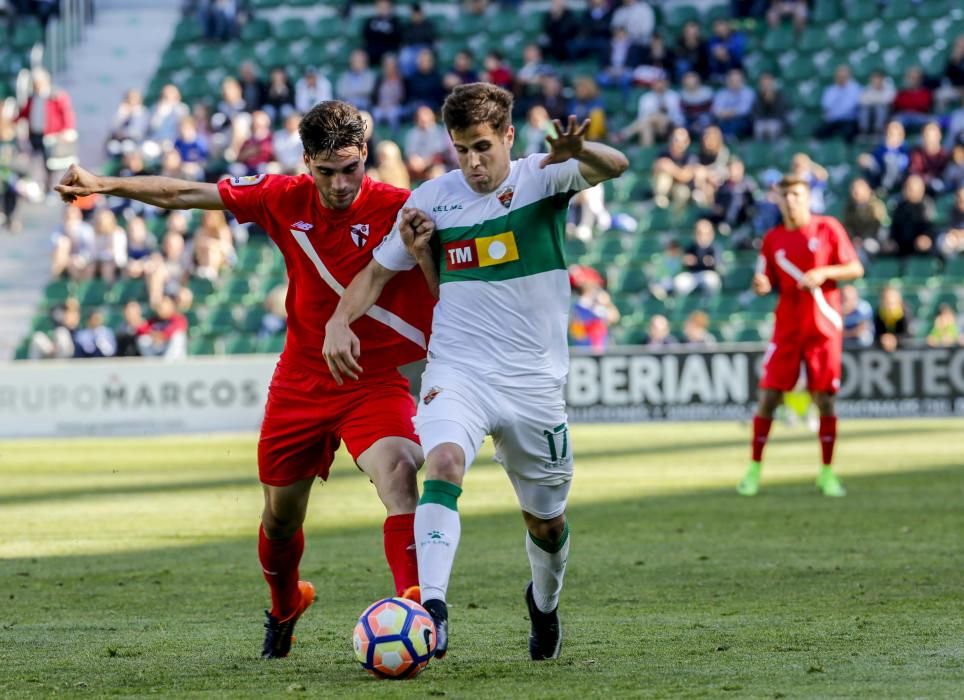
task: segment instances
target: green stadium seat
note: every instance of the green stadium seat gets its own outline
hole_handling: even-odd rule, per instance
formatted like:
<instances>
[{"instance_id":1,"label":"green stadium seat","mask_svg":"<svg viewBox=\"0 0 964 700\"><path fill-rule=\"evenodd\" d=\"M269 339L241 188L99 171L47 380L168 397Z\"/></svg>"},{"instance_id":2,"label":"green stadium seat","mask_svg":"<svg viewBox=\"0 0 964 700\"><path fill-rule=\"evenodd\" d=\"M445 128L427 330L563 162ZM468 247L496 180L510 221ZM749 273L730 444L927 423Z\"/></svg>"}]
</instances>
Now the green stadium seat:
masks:
<instances>
[{"instance_id":1,"label":"green stadium seat","mask_svg":"<svg viewBox=\"0 0 964 700\"><path fill-rule=\"evenodd\" d=\"M861 2L848 2L844 4L844 12L847 19L853 26L862 23L868 22L877 16L878 9L875 2Z\"/></svg>"},{"instance_id":2,"label":"green stadium seat","mask_svg":"<svg viewBox=\"0 0 964 700\"><path fill-rule=\"evenodd\" d=\"M625 246L620 232L616 231L612 231L604 234L593 241L591 252L599 259L605 261L610 261L619 255L625 252Z\"/></svg>"},{"instance_id":3,"label":"green stadium seat","mask_svg":"<svg viewBox=\"0 0 964 700\"><path fill-rule=\"evenodd\" d=\"M198 355L213 355L217 353L216 342L216 337L208 335L201 335L189 340L188 347L188 354L193 356Z\"/></svg>"},{"instance_id":4,"label":"green stadium seat","mask_svg":"<svg viewBox=\"0 0 964 700\"><path fill-rule=\"evenodd\" d=\"M663 23L672 30L679 30L685 23L692 21L701 22L701 16L700 11L697 7L684 5L676 5L669 8L664 12Z\"/></svg>"},{"instance_id":5,"label":"green stadium seat","mask_svg":"<svg viewBox=\"0 0 964 700\"><path fill-rule=\"evenodd\" d=\"M815 0L810 17L811 24L816 25L825 25L835 21L840 17L839 3L838 0Z\"/></svg>"},{"instance_id":6,"label":"green stadium seat","mask_svg":"<svg viewBox=\"0 0 964 700\"><path fill-rule=\"evenodd\" d=\"M928 278L938 272L938 259L928 256L914 256L907 259L903 265L902 276L906 278L919 279Z\"/></svg>"},{"instance_id":7,"label":"green stadium seat","mask_svg":"<svg viewBox=\"0 0 964 700\"><path fill-rule=\"evenodd\" d=\"M274 35L277 39L290 42L298 41L308 36L309 30L306 21L300 17L289 17L278 24L275 29Z\"/></svg>"},{"instance_id":8,"label":"green stadium seat","mask_svg":"<svg viewBox=\"0 0 964 700\"><path fill-rule=\"evenodd\" d=\"M889 280L900 276L900 261L894 258L879 257L873 261L867 273L868 278L879 280Z\"/></svg>"},{"instance_id":9,"label":"green stadium seat","mask_svg":"<svg viewBox=\"0 0 964 700\"><path fill-rule=\"evenodd\" d=\"M566 238L565 245L566 258L570 263L578 261L583 256L587 253L588 249L586 243L579 239L575 238Z\"/></svg>"},{"instance_id":10,"label":"green stadium seat","mask_svg":"<svg viewBox=\"0 0 964 700\"><path fill-rule=\"evenodd\" d=\"M192 17L183 20L177 25L172 41L173 44L182 45L189 45L194 44L200 40L203 36L203 29L197 20Z\"/></svg>"},{"instance_id":11,"label":"green stadium seat","mask_svg":"<svg viewBox=\"0 0 964 700\"><path fill-rule=\"evenodd\" d=\"M823 50L831 46L830 42L825 30L819 27L807 27L802 35L798 43L799 50L804 52L811 53Z\"/></svg>"},{"instance_id":12,"label":"green stadium seat","mask_svg":"<svg viewBox=\"0 0 964 700\"><path fill-rule=\"evenodd\" d=\"M960 255L946 262L944 273L947 280L954 280L958 285L964 278L964 256Z\"/></svg>"},{"instance_id":13,"label":"green stadium seat","mask_svg":"<svg viewBox=\"0 0 964 700\"><path fill-rule=\"evenodd\" d=\"M634 294L643 291L647 288L647 282L645 273L641 267L630 266L620 270L614 277L613 291L623 294Z\"/></svg>"},{"instance_id":14,"label":"green stadium seat","mask_svg":"<svg viewBox=\"0 0 964 700\"><path fill-rule=\"evenodd\" d=\"M644 262L648 261L651 257L661 252L663 248L663 244L659 236L652 233L644 233L637 236L632 244L631 255L632 259Z\"/></svg>"},{"instance_id":15,"label":"green stadium seat","mask_svg":"<svg viewBox=\"0 0 964 700\"><path fill-rule=\"evenodd\" d=\"M114 304L122 305L133 299L142 303L146 303L148 298L146 286L144 280L138 279L122 279L115 282L107 295L108 300Z\"/></svg>"},{"instance_id":16,"label":"green stadium seat","mask_svg":"<svg viewBox=\"0 0 964 700\"><path fill-rule=\"evenodd\" d=\"M247 309L242 320L238 326L244 333L256 334L260 328L264 314L263 309L259 306L253 306Z\"/></svg>"},{"instance_id":17,"label":"green stadium seat","mask_svg":"<svg viewBox=\"0 0 964 700\"><path fill-rule=\"evenodd\" d=\"M947 0L927 0L914 6L917 17L924 19L941 19L948 16L950 8Z\"/></svg>"},{"instance_id":18,"label":"green stadium seat","mask_svg":"<svg viewBox=\"0 0 964 700\"><path fill-rule=\"evenodd\" d=\"M223 298L235 303L241 302L244 298L252 292L251 285L248 278L241 276L236 276L232 278L223 286L222 291Z\"/></svg>"},{"instance_id":19,"label":"green stadium seat","mask_svg":"<svg viewBox=\"0 0 964 700\"><path fill-rule=\"evenodd\" d=\"M246 335L234 335L225 337L224 342L225 353L229 355L244 354L250 354L256 352L256 343L253 337Z\"/></svg>"},{"instance_id":20,"label":"green stadium seat","mask_svg":"<svg viewBox=\"0 0 964 700\"><path fill-rule=\"evenodd\" d=\"M774 55L780 55L796 45L796 35L794 29L789 24L783 24L773 29L769 29L762 42L762 49L769 54Z\"/></svg>"},{"instance_id":21,"label":"green stadium seat","mask_svg":"<svg viewBox=\"0 0 964 700\"><path fill-rule=\"evenodd\" d=\"M266 19L253 19L245 24L241 30L240 37L243 42L253 43L260 42L272 36L272 26Z\"/></svg>"},{"instance_id":22,"label":"green stadium seat","mask_svg":"<svg viewBox=\"0 0 964 700\"><path fill-rule=\"evenodd\" d=\"M63 303L71 294L71 290L68 281L64 280L52 280L47 285L44 292L44 298L48 307Z\"/></svg>"},{"instance_id":23,"label":"green stadium seat","mask_svg":"<svg viewBox=\"0 0 964 700\"><path fill-rule=\"evenodd\" d=\"M278 354L284 349L285 341L285 334L279 334L260 339L256 343L256 348L258 352L270 354Z\"/></svg>"},{"instance_id":24,"label":"green stadium seat","mask_svg":"<svg viewBox=\"0 0 964 700\"><path fill-rule=\"evenodd\" d=\"M760 343L763 339L759 331L755 326L748 326L739 330L734 337L734 342L749 343Z\"/></svg>"},{"instance_id":25,"label":"green stadium seat","mask_svg":"<svg viewBox=\"0 0 964 700\"><path fill-rule=\"evenodd\" d=\"M193 277L188 281L188 286L194 296L194 301L196 305L201 305L205 303L207 299L215 293L216 289L212 280L204 278Z\"/></svg>"},{"instance_id":26,"label":"green stadium seat","mask_svg":"<svg viewBox=\"0 0 964 700\"><path fill-rule=\"evenodd\" d=\"M753 269L738 268L730 271L723 276L723 290L744 291L749 289L752 279L754 273Z\"/></svg>"},{"instance_id":27,"label":"green stadium seat","mask_svg":"<svg viewBox=\"0 0 964 700\"><path fill-rule=\"evenodd\" d=\"M229 305L224 305L211 308L201 324L206 333L217 334L234 331L238 325L235 316L233 307Z\"/></svg>"},{"instance_id":28,"label":"green stadium seat","mask_svg":"<svg viewBox=\"0 0 964 700\"><path fill-rule=\"evenodd\" d=\"M108 286L102 279L92 279L79 286L76 295L82 306L98 306L104 303L108 290Z\"/></svg>"},{"instance_id":29,"label":"green stadium seat","mask_svg":"<svg viewBox=\"0 0 964 700\"><path fill-rule=\"evenodd\" d=\"M201 71L208 71L222 66L224 62L223 52L221 48L217 46L202 46L198 51L191 63L191 68Z\"/></svg>"}]
</instances>

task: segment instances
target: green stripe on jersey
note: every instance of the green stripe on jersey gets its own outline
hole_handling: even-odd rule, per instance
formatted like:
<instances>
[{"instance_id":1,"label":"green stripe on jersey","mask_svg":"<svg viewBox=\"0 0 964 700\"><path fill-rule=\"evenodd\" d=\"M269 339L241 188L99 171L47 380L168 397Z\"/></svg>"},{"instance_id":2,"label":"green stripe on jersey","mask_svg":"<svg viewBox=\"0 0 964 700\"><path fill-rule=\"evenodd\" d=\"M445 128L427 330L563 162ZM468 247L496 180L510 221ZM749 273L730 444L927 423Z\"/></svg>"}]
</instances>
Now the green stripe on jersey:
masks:
<instances>
[{"instance_id":1,"label":"green stripe on jersey","mask_svg":"<svg viewBox=\"0 0 964 700\"><path fill-rule=\"evenodd\" d=\"M438 230L441 244L440 283L476 280L494 282L530 276L553 270L565 270L567 266L564 249L566 215L571 192L545 198L511 211L502 216L469 226L459 226ZM507 232L512 232L518 255L506 254L507 262L476 264L468 267L457 259L451 245L458 242L498 236ZM478 253L473 249L469 255Z\"/></svg>"}]
</instances>

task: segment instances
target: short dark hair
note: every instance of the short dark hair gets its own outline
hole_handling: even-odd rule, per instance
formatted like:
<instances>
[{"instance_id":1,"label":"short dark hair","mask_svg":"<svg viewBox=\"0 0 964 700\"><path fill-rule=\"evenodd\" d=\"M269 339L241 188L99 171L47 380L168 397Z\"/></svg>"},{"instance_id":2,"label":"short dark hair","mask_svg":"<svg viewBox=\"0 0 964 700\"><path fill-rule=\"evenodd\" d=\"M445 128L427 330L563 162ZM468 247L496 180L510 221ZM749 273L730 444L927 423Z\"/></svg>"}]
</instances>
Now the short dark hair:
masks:
<instances>
[{"instance_id":1,"label":"short dark hair","mask_svg":"<svg viewBox=\"0 0 964 700\"><path fill-rule=\"evenodd\" d=\"M300 123L299 130L305 153L311 158L318 156L328 157L332 154L343 149L353 147L361 148L366 142L366 125L360 113L353 105L337 100L320 102L308 111Z\"/></svg>"},{"instance_id":2,"label":"short dark hair","mask_svg":"<svg viewBox=\"0 0 964 700\"><path fill-rule=\"evenodd\" d=\"M487 83L477 82L456 86L446 99L442 107L442 116L446 127L450 132L461 131L480 124L487 124L497 133L505 133L511 123L513 100L512 94L503 88Z\"/></svg>"},{"instance_id":3,"label":"short dark hair","mask_svg":"<svg viewBox=\"0 0 964 700\"><path fill-rule=\"evenodd\" d=\"M778 183L778 187L782 192L796 185L802 185L809 189L810 189L810 185L809 181L795 174L785 174Z\"/></svg>"}]
</instances>

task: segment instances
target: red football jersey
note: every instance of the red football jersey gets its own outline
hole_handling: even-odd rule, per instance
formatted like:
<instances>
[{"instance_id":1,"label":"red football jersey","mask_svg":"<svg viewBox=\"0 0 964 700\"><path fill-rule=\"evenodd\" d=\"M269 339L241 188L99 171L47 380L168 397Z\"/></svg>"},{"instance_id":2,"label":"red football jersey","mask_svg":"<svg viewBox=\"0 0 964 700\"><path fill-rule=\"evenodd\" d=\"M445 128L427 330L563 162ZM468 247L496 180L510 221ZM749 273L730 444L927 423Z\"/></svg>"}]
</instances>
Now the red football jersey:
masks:
<instances>
[{"instance_id":1,"label":"red football jersey","mask_svg":"<svg viewBox=\"0 0 964 700\"><path fill-rule=\"evenodd\" d=\"M787 229L781 224L768 231L763 240L757 271L766 273L779 297L775 312L774 342L817 335L828 337L839 336L842 332L840 295L836 282L827 280L819 290L811 291L798 288L798 280L806 272L814 268L849 263L857 259L856 253L843 226L834 217L814 215L806 226L795 229Z\"/></svg>"},{"instance_id":2,"label":"red football jersey","mask_svg":"<svg viewBox=\"0 0 964 700\"><path fill-rule=\"evenodd\" d=\"M350 208L341 211L324 207L312 178L308 174L296 176L266 175L223 179L218 185L223 204L243 223L257 222L279 247L285 259L289 280L286 303L288 327L283 361L306 370L330 374L323 356L324 328L350 281L372 260L372 251L392 229L399 211L411 192L365 178L358 196ZM394 368L425 357L435 301L418 267L392 279L368 314L351 324L361 343L360 365L367 372Z\"/></svg>"}]
</instances>

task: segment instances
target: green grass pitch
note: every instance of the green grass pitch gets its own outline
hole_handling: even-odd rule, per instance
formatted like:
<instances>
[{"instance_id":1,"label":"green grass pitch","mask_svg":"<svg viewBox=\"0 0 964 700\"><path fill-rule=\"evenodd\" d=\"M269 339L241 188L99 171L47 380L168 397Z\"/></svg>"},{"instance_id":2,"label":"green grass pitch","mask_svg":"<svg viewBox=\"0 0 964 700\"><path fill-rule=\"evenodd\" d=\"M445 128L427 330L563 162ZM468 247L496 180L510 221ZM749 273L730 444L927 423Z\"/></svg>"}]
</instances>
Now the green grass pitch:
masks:
<instances>
[{"instance_id":1,"label":"green grass pitch","mask_svg":"<svg viewBox=\"0 0 964 700\"><path fill-rule=\"evenodd\" d=\"M522 595L528 576L522 525L511 487L486 448L467 478L460 506L464 529L449 593L452 625L450 655L410 682L372 680L355 664L349 642L354 620L366 605L391 592L381 547L382 510L370 485L341 453L329 484L316 484L306 528L308 542L301 575L317 584L321 598L299 624L293 656L272 663L258 660L267 593L256 558L256 531L262 497L255 476L255 436L8 442L0 444L0 697L76 696L271 697L621 698L630 697L960 697L964 683L964 423L960 420L842 421L837 463L850 495L840 500L821 498L813 488L819 446L805 428L774 427L760 497L743 499L732 491L747 461L748 427L729 424L574 426L572 434L578 464L570 508L573 542L561 610L566 634L561 660L534 664L526 658L528 626Z\"/></svg>"}]
</instances>

